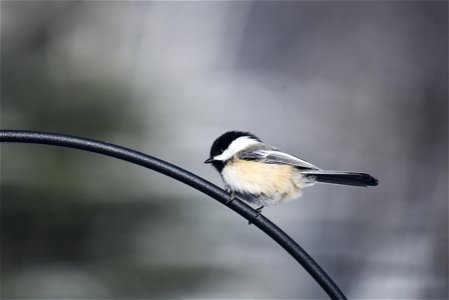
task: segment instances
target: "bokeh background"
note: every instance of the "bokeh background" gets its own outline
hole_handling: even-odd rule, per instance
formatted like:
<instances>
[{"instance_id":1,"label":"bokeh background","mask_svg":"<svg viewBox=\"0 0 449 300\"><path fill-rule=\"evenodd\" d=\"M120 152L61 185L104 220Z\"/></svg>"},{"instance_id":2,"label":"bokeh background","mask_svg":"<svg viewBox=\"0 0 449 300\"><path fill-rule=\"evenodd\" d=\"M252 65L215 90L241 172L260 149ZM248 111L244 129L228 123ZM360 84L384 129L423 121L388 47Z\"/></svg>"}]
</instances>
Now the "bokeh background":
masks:
<instances>
[{"instance_id":1,"label":"bokeh background","mask_svg":"<svg viewBox=\"0 0 449 300\"><path fill-rule=\"evenodd\" d=\"M379 188L357 188L322 185L309 188L299 200L264 210L264 214L289 233L320 263L351 299L446 299L448 295L448 3L444 1L353 1L211 2L1 1L1 128L49 131L88 137L123 145L167 160L222 186L219 176L209 165L203 165L213 139L230 129L250 130L265 141L326 169L364 171L380 179ZM189 187L157 173L118 160L84 152L41 145L6 144L1 147L1 298L210 298L322 299L327 297L304 270L275 243L230 210Z\"/></svg>"}]
</instances>

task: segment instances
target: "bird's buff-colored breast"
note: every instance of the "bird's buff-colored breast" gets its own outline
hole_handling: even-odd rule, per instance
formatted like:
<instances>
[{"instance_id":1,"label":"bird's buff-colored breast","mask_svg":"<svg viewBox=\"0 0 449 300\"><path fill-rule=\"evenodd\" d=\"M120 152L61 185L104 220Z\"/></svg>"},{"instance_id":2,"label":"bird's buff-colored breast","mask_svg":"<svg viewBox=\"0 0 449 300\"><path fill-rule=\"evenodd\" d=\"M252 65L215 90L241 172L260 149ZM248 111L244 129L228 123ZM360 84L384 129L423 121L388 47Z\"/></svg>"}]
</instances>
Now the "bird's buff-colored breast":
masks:
<instances>
[{"instance_id":1,"label":"bird's buff-colored breast","mask_svg":"<svg viewBox=\"0 0 449 300\"><path fill-rule=\"evenodd\" d=\"M272 198L270 202L276 202L271 204L275 204L298 197L300 193L300 184L297 170L293 167L288 165L274 164L267 164L258 162L242 160L235 158L228 162L227 166L223 170L222 175L226 184L231 190L242 193L257 194L262 194Z\"/></svg>"}]
</instances>

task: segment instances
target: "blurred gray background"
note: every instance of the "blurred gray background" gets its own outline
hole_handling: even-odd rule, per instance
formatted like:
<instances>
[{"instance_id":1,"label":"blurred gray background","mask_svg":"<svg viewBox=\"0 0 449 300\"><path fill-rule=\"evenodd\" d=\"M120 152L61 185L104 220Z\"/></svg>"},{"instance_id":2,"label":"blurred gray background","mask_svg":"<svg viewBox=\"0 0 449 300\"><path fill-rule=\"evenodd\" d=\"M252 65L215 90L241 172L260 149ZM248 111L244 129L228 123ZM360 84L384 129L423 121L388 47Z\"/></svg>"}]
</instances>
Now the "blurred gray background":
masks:
<instances>
[{"instance_id":1,"label":"blurred gray background","mask_svg":"<svg viewBox=\"0 0 449 300\"><path fill-rule=\"evenodd\" d=\"M263 213L298 241L323 267L351 299L446 299L448 295L448 76L448 5L447 1L273 2L153 2L1 1L1 128L51 131L109 141L165 159L222 186L218 173L203 162L215 137L230 129L250 130L268 143L326 169L369 172L381 181L377 188L354 188L320 184L306 190L302 198L282 206L265 209ZM1 146L1 298L217 298L322 299L327 297L309 275L273 241L221 204L170 178L125 162L80 151L37 145L11 144Z\"/></svg>"}]
</instances>

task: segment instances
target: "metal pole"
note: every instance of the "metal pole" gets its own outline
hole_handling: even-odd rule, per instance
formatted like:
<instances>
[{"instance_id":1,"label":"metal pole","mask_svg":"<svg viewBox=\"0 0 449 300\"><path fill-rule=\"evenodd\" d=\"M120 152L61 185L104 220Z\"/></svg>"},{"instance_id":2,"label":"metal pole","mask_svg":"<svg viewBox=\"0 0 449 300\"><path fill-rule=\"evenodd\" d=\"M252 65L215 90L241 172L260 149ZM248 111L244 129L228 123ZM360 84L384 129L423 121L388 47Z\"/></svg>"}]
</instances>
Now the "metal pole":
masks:
<instances>
[{"instance_id":1,"label":"metal pole","mask_svg":"<svg viewBox=\"0 0 449 300\"><path fill-rule=\"evenodd\" d=\"M283 231L263 215L259 215L255 210L237 198L230 202L230 195L222 189L198 176L172 164L146 154L130 149L116 145L85 138L52 133L15 130L0 130L0 142L5 143L28 143L52 145L83 150L121 159L153 170L166 175L184 183L206 194L220 202L236 212L267 234L289 253L309 273L328 295L332 299L346 299L344 294L329 276L313 259L308 253L304 250L290 237Z\"/></svg>"}]
</instances>

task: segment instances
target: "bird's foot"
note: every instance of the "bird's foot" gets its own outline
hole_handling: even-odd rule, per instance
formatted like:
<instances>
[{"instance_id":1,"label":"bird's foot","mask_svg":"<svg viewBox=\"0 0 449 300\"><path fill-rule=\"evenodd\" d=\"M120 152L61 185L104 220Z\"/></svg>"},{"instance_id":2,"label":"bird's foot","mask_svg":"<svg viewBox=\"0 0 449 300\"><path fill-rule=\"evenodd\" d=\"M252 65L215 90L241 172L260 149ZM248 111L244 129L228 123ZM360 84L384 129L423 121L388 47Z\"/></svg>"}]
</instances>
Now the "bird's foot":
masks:
<instances>
[{"instance_id":1,"label":"bird's foot","mask_svg":"<svg viewBox=\"0 0 449 300\"><path fill-rule=\"evenodd\" d=\"M262 207L259 207L255 209L256 213L255 219L259 218L261 214L262 210L264 207L265 206L260 206ZM250 221L249 220L248 225L250 225L253 223Z\"/></svg>"},{"instance_id":2,"label":"bird's foot","mask_svg":"<svg viewBox=\"0 0 449 300\"><path fill-rule=\"evenodd\" d=\"M227 205L234 201L235 197L236 199L234 191L227 190L228 193L230 193L230 198L224 203Z\"/></svg>"}]
</instances>

